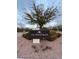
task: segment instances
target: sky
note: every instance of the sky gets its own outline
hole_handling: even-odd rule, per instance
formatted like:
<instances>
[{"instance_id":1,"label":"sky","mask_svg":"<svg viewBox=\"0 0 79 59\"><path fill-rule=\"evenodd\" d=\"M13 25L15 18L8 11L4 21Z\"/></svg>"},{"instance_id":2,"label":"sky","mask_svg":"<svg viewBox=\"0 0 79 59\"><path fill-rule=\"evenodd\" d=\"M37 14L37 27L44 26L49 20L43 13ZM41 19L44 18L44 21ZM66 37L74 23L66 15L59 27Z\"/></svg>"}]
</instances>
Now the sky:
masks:
<instances>
[{"instance_id":1,"label":"sky","mask_svg":"<svg viewBox=\"0 0 79 59\"><path fill-rule=\"evenodd\" d=\"M51 7L53 5L55 7L57 7L61 15L62 9L61 10L62 6L62 0L18 0L17 1L17 26L20 26L18 24L23 24L25 28L26 27L32 28L36 27L36 25L32 25L28 24L28 23L24 18L24 11L30 12L29 11L31 10L29 10L32 6L32 2L35 1L36 6L37 5L42 4L44 4L44 9L48 8L46 7ZM59 24L62 24L62 16L63 15L59 16L58 17L53 20L55 21L51 21L51 22L46 24L45 26L47 27L52 26Z\"/></svg>"}]
</instances>

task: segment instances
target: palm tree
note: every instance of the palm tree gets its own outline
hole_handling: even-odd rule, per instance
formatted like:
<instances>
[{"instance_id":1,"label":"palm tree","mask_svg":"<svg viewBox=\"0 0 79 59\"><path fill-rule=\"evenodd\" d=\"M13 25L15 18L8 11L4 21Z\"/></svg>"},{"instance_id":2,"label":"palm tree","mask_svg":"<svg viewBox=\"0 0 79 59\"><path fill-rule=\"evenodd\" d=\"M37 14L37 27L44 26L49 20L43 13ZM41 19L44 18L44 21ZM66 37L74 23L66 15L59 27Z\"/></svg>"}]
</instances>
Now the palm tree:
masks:
<instances>
[{"instance_id":1,"label":"palm tree","mask_svg":"<svg viewBox=\"0 0 79 59\"><path fill-rule=\"evenodd\" d=\"M42 26L49 22L51 21L49 20L54 20L54 19L56 16L57 12L57 8L51 7L52 8L47 8L45 11L44 8L43 9L42 5L38 5L36 6L34 2L33 4L32 10L33 9L32 11L31 9L31 13L29 13L25 12L25 18L27 21L28 19L30 23L31 21L31 23L39 25L39 28L42 29L44 27Z\"/></svg>"}]
</instances>

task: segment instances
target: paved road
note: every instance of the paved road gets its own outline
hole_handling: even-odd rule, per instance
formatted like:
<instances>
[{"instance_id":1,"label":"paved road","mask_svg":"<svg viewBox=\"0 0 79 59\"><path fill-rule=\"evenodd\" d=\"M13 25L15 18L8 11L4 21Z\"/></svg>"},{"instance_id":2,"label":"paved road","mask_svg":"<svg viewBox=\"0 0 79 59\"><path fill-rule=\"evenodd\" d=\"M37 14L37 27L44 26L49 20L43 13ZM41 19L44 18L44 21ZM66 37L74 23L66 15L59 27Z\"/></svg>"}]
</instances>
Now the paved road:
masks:
<instances>
[{"instance_id":1,"label":"paved road","mask_svg":"<svg viewBox=\"0 0 79 59\"><path fill-rule=\"evenodd\" d=\"M22 37L22 33L17 33L17 56L18 58L27 59L62 59L62 38L61 37L57 39L56 40L51 42L44 40L42 40L40 44L34 44L33 45L32 40L28 40ZM46 46L51 47L51 48L44 50L46 47ZM35 49L31 46L34 45L35 47Z\"/></svg>"}]
</instances>

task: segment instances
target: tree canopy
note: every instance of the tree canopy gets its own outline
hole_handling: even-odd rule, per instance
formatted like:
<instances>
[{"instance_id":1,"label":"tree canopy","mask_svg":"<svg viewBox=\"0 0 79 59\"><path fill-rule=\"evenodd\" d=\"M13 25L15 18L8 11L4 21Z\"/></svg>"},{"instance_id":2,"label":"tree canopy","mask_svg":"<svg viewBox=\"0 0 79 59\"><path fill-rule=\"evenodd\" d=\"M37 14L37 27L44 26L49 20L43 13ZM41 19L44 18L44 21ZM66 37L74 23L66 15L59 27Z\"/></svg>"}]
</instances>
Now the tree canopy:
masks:
<instances>
[{"instance_id":1,"label":"tree canopy","mask_svg":"<svg viewBox=\"0 0 79 59\"><path fill-rule=\"evenodd\" d=\"M25 12L25 19L28 20L30 21L28 22L39 25L40 30L42 27L43 29L43 25L49 22L51 21L49 20L54 20L54 19L56 16L57 12L57 8L51 7L50 8L48 7L45 11L43 7L44 5L41 4L36 6L34 2L33 5L32 9L31 11L30 9L31 13Z\"/></svg>"}]
</instances>

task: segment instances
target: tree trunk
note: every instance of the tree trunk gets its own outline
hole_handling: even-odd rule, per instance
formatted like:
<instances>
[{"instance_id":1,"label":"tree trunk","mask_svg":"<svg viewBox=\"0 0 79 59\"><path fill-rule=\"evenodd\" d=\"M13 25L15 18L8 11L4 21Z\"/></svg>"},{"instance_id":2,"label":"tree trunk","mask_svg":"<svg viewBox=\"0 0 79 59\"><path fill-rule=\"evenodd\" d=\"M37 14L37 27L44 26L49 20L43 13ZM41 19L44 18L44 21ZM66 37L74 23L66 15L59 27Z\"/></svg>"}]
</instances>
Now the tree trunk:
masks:
<instances>
[{"instance_id":1,"label":"tree trunk","mask_svg":"<svg viewBox=\"0 0 79 59\"><path fill-rule=\"evenodd\" d=\"M40 26L40 30L41 30L43 26Z\"/></svg>"}]
</instances>

